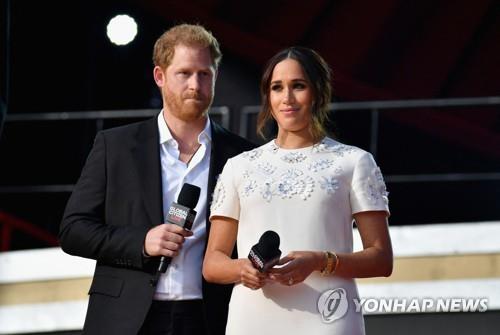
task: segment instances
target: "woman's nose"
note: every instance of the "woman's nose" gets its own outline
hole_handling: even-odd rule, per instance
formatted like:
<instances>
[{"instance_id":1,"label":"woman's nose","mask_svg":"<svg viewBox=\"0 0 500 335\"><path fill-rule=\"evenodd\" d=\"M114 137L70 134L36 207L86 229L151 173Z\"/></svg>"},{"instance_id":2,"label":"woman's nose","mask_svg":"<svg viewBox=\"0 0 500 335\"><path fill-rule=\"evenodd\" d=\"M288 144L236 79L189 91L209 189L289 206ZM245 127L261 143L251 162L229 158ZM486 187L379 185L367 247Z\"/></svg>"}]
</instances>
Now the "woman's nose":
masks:
<instances>
[{"instance_id":1,"label":"woman's nose","mask_svg":"<svg viewBox=\"0 0 500 335\"><path fill-rule=\"evenodd\" d=\"M294 98L293 91L288 89L286 89L284 93L283 102L287 104L293 103L295 99Z\"/></svg>"}]
</instances>

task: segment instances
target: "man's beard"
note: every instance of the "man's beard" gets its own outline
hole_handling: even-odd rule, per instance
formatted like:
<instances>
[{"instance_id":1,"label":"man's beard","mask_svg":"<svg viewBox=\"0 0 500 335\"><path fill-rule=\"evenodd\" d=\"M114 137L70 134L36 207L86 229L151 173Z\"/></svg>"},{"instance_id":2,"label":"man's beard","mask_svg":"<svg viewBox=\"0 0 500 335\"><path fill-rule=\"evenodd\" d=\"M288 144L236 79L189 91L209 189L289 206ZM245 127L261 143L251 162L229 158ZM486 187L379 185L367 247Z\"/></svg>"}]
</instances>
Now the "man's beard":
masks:
<instances>
[{"instance_id":1,"label":"man's beard","mask_svg":"<svg viewBox=\"0 0 500 335\"><path fill-rule=\"evenodd\" d=\"M212 97L208 97L201 94L197 92L185 92L180 99L178 96L176 96L166 99L165 103L169 111L177 118L188 122L197 120L203 117L205 117L212 102Z\"/></svg>"}]
</instances>

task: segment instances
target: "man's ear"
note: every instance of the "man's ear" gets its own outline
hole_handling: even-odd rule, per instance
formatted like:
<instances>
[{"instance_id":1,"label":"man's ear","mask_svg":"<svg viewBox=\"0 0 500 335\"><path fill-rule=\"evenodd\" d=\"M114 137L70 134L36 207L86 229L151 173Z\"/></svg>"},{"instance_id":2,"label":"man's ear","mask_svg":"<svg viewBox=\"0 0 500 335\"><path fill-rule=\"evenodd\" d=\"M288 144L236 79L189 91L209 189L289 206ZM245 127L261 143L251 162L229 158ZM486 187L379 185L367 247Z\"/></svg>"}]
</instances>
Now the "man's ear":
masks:
<instances>
[{"instance_id":1,"label":"man's ear","mask_svg":"<svg viewBox=\"0 0 500 335\"><path fill-rule=\"evenodd\" d=\"M158 66L155 66L153 70L153 75L155 82L156 83L158 87L163 87L165 83L165 74L162 68Z\"/></svg>"}]
</instances>

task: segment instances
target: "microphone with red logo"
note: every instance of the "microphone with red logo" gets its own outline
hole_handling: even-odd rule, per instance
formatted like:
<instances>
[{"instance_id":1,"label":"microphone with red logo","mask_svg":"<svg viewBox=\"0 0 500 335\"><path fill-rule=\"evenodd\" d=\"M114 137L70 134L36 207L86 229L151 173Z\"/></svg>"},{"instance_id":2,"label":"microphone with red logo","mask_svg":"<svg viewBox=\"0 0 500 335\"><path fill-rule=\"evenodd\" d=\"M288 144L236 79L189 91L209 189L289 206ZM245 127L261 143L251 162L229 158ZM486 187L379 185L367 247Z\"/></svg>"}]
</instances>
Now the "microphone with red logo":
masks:
<instances>
[{"instance_id":1,"label":"microphone with red logo","mask_svg":"<svg viewBox=\"0 0 500 335\"><path fill-rule=\"evenodd\" d=\"M200 196L200 187L185 182L179 194L177 203L173 202L168 210L167 223L175 224L187 230L191 229L197 213L194 209L195 208ZM157 273L165 273L166 270L172 259L171 257L161 256L160 262Z\"/></svg>"},{"instance_id":2,"label":"microphone with red logo","mask_svg":"<svg viewBox=\"0 0 500 335\"><path fill-rule=\"evenodd\" d=\"M280 240L280 236L275 232L270 230L263 233L263 234L260 238L258 243L253 246L250 251L248 257L252 263L253 266L261 272L265 272L271 268L278 263L281 256L281 251L279 250Z\"/></svg>"}]
</instances>

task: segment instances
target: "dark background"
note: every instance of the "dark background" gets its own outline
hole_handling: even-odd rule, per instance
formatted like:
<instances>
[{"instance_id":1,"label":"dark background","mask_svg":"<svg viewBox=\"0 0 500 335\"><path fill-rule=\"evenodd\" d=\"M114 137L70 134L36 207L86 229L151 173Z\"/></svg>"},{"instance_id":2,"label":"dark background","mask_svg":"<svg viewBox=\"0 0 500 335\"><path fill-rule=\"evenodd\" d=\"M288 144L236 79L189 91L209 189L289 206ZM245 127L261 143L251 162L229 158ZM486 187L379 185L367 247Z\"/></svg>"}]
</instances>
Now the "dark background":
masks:
<instances>
[{"instance_id":1,"label":"dark background","mask_svg":"<svg viewBox=\"0 0 500 335\"><path fill-rule=\"evenodd\" d=\"M498 96L500 91L500 2L495 0L417 1L382 0L378 1L345 0L341 1L236 1L222 0L200 1L53 1L1 0L1 45L0 102L8 107L8 117L30 113L42 113L161 108L160 96L152 78L152 47L157 37L172 25L183 22L204 24L218 38L224 55L216 88L215 106L229 106L231 113L231 128L238 133L241 108L260 104L258 83L265 61L282 48L292 45L302 45L314 48L326 59L333 69L334 102ZM393 225L401 225L499 220L500 179L500 109L499 105L488 107L401 109L381 111L376 159L388 181ZM44 121L11 121L4 122L0 140L0 213L16 217L53 235L57 234L58 226L69 192L61 190L36 189L32 185L70 185L76 182L95 135L96 120ZM336 111L333 116L340 141L370 149L370 111ZM108 21L117 14L128 14L136 19L139 31L134 41L126 46L115 46L108 41L105 32ZM3 249L20 249L44 247L50 244L32 236L23 229L15 229L2 239ZM395 182L390 176L452 173L476 174L491 173L463 181ZM104 128L135 121L131 120L105 120ZM0 218L0 228L5 227Z\"/></svg>"}]
</instances>

